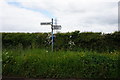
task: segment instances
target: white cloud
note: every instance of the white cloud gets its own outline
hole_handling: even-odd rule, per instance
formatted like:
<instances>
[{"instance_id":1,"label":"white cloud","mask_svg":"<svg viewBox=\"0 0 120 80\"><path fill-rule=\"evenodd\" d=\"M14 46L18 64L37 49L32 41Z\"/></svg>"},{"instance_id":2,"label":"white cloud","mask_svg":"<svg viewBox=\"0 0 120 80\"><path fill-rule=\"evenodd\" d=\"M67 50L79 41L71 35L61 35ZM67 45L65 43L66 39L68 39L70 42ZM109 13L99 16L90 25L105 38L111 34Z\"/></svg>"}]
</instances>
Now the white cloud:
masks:
<instances>
[{"instance_id":1,"label":"white cloud","mask_svg":"<svg viewBox=\"0 0 120 80\"><path fill-rule=\"evenodd\" d=\"M47 21L50 19L48 18L42 14L40 13L35 12L28 10L27 10L23 8L18 8L14 6L13 6L6 4L3 0L2 5L2 14L1 18L2 22L2 31L29 31L27 32L32 31L32 32L37 31L37 32L41 31L45 32L46 31L50 31L50 27L49 29L43 28L45 27L41 28L40 23L42 21Z\"/></svg>"},{"instance_id":2,"label":"white cloud","mask_svg":"<svg viewBox=\"0 0 120 80\"><path fill-rule=\"evenodd\" d=\"M58 20L58 23L62 25L62 32L75 31L73 30L88 31L96 31L101 32L99 31L106 32L112 32L117 30L117 25L118 11L117 13L118 7L118 0L92 0L88 2L88 0L49 0L6 0L10 2L15 1L17 1L21 3L21 5L27 8L35 9L40 10L45 10L51 13L52 14L47 14L49 15L53 14ZM16 6L8 5L4 0L1 7L5 10L2 11L2 19L3 25L2 23L3 29L3 31L33 31L45 32L50 31L50 27L43 27L38 24L42 21L50 21L50 18L49 18L44 14L41 12L37 12L23 8L18 7Z\"/></svg>"}]
</instances>

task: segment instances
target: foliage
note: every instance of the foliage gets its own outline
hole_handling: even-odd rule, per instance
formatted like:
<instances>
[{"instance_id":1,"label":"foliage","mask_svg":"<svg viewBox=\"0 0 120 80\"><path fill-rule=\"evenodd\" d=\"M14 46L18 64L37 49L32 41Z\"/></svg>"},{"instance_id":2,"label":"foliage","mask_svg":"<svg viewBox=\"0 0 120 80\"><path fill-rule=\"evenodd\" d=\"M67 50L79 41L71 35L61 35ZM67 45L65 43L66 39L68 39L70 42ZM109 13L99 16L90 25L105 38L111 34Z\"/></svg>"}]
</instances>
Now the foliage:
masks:
<instances>
[{"instance_id":1,"label":"foliage","mask_svg":"<svg viewBox=\"0 0 120 80\"><path fill-rule=\"evenodd\" d=\"M120 71L118 67L120 47L120 32L116 32L107 34L88 32L84 32L80 33L80 31L74 31L76 32L61 33L57 33L55 34L54 43L54 53L50 52L51 46L51 40L50 33L2 33L2 45L3 51L2 56L3 60L2 65L3 71L3 76L29 77L36 78L38 77L43 78L117 78L119 77L119 73Z\"/></svg>"},{"instance_id":2,"label":"foliage","mask_svg":"<svg viewBox=\"0 0 120 80\"><path fill-rule=\"evenodd\" d=\"M109 54L107 53L101 54L94 52L87 51L85 52L81 52L63 51L58 51L53 53L44 49L29 49L25 50L9 50L3 51L3 72L3 76L10 76L23 77L40 78L118 78L118 58L119 53L115 52L113 54Z\"/></svg>"},{"instance_id":3,"label":"foliage","mask_svg":"<svg viewBox=\"0 0 120 80\"><path fill-rule=\"evenodd\" d=\"M119 51L120 49L120 32L116 32L107 34L88 32L84 32L80 33L80 31L74 31L76 32L66 33L56 33L55 36L56 36L54 40L54 49L58 51L59 50L63 50L80 51L87 50L91 51L104 52L110 52ZM51 39L49 35L51 33L2 33L3 49L18 48L18 49L33 48L41 48L50 49L51 47L51 42L50 38Z\"/></svg>"}]
</instances>

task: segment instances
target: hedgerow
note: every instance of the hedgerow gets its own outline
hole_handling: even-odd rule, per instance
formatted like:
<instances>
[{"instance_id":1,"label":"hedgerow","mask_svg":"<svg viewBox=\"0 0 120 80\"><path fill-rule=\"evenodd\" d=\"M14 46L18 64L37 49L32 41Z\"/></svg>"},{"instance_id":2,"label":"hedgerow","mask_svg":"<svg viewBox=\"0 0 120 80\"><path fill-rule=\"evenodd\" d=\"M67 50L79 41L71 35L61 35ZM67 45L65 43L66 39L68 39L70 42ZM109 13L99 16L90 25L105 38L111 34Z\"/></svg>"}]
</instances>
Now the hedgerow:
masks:
<instances>
[{"instance_id":1,"label":"hedgerow","mask_svg":"<svg viewBox=\"0 0 120 80\"><path fill-rule=\"evenodd\" d=\"M64 50L79 51L84 50L84 51L86 50L102 52L113 52L117 50L120 50L120 32L116 32L107 34L103 34L99 32L100 33L95 32L97 33L89 32L84 32L80 33L79 31L74 31L76 32L61 33L57 33L55 34L54 43L54 50ZM3 46L2 44L3 49L8 49L15 48L13 49L17 48L19 49L23 48L21 49L32 48L41 48L50 49L51 47L51 39L49 35L51 34L49 33L2 33L2 42Z\"/></svg>"}]
</instances>

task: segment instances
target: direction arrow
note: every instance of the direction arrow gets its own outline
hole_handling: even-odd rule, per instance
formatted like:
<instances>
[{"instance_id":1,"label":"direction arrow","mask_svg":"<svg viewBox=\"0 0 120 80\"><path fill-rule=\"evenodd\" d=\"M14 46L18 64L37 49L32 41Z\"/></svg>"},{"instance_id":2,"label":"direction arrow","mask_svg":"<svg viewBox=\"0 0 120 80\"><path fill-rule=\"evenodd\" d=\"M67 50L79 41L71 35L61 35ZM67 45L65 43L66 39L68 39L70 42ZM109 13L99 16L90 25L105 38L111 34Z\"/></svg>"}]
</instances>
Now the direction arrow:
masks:
<instances>
[{"instance_id":1,"label":"direction arrow","mask_svg":"<svg viewBox=\"0 0 120 80\"><path fill-rule=\"evenodd\" d=\"M53 29L56 30L61 29L61 25L53 25Z\"/></svg>"},{"instance_id":2,"label":"direction arrow","mask_svg":"<svg viewBox=\"0 0 120 80\"><path fill-rule=\"evenodd\" d=\"M42 23L40 24L42 25L51 25L51 22L44 22Z\"/></svg>"}]
</instances>

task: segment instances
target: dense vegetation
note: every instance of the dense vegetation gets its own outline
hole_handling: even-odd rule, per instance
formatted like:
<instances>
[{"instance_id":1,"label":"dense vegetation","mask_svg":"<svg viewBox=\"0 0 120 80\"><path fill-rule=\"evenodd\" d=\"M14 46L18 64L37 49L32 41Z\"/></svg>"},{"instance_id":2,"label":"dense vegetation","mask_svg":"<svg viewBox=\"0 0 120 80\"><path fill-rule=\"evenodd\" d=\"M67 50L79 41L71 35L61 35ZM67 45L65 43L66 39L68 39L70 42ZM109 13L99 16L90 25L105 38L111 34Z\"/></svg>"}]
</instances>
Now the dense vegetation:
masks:
<instances>
[{"instance_id":1,"label":"dense vegetation","mask_svg":"<svg viewBox=\"0 0 120 80\"><path fill-rule=\"evenodd\" d=\"M85 51L87 52L82 52L64 51L58 51L53 53L45 50L37 49L29 49L27 50L13 50L3 51L3 76L20 77L24 77L41 78L68 78L66 79L71 78L117 78L119 77L118 72L119 74L118 63L118 58L117 58L119 53L117 52L110 54L107 53L101 54L95 52Z\"/></svg>"},{"instance_id":2,"label":"dense vegetation","mask_svg":"<svg viewBox=\"0 0 120 80\"><path fill-rule=\"evenodd\" d=\"M118 78L119 76L120 70L119 65L120 57L119 59L120 49L120 32L116 32L108 34L97 33L89 32L84 32L80 33L79 31L74 31L76 32L66 33L59 33L55 34L54 43L54 52L55 53L51 52L51 42L50 33L2 33L2 46L3 50L2 54L3 64L2 66L3 70L3 76L29 77L42 78Z\"/></svg>"},{"instance_id":3,"label":"dense vegetation","mask_svg":"<svg viewBox=\"0 0 120 80\"><path fill-rule=\"evenodd\" d=\"M87 50L101 52L113 52L117 50L120 50L120 32L116 32L109 34L96 33L90 32L85 32L81 33L78 31L74 31L76 32L66 33L59 33L55 34L56 37L54 39L54 47L55 45L54 49L58 51L59 50L63 50L80 51ZM2 36L3 49L18 48L18 49L21 48L25 49L26 48L39 48L50 49L51 45L50 45L51 43L50 36L47 36L51 34L49 33L3 33Z\"/></svg>"}]
</instances>

